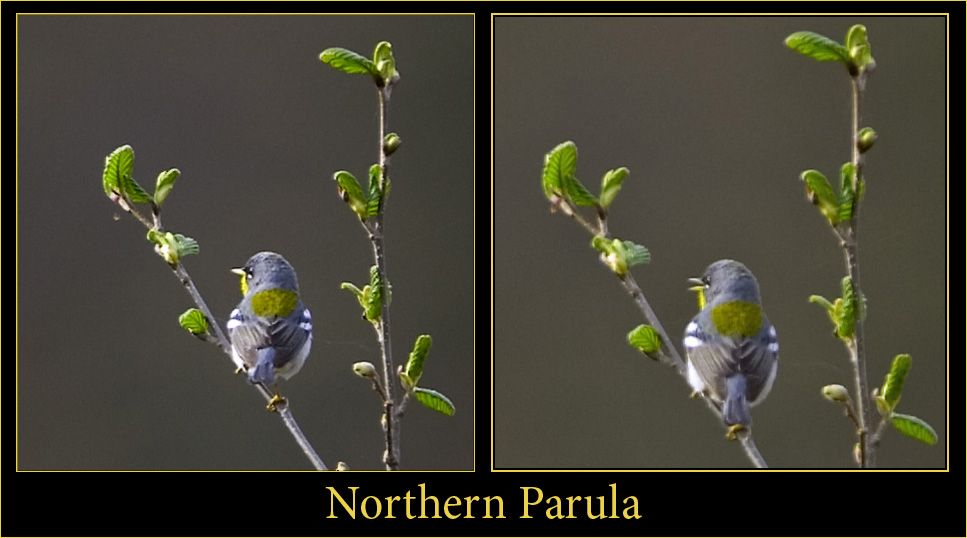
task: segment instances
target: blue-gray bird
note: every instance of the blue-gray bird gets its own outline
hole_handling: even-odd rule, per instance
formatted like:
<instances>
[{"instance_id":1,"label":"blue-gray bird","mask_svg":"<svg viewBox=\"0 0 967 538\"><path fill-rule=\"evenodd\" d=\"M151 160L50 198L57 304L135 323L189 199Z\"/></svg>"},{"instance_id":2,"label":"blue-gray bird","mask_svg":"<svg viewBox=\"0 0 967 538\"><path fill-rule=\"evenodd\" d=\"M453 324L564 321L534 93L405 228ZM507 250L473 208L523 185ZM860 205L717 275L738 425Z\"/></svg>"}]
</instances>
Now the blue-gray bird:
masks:
<instances>
[{"instance_id":1,"label":"blue-gray bird","mask_svg":"<svg viewBox=\"0 0 967 538\"><path fill-rule=\"evenodd\" d=\"M280 401L276 385L276 377L287 380L300 371L310 351L312 339L311 315L299 297L297 277L293 268L281 255L271 252L261 252L251 257L243 267L231 270L241 276L242 300L230 315L227 326L234 361L241 371L247 371L251 383L260 383L275 388L276 396L271 405Z\"/></svg>"},{"instance_id":2,"label":"blue-gray bird","mask_svg":"<svg viewBox=\"0 0 967 538\"><path fill-rule=\"evenodd\" d=\"M778 371L778 346L776 330L762 310L758 283L747 267L735 260L721 260L710 265L700 279L690 279L700 295L701 310L686 327L684 341L688 359L688 381L694 390L705 395L720 405L723 421L731 430L748 428L752 423L750 407L764 400L771 389Z\"/></svg>"}]
</instances>

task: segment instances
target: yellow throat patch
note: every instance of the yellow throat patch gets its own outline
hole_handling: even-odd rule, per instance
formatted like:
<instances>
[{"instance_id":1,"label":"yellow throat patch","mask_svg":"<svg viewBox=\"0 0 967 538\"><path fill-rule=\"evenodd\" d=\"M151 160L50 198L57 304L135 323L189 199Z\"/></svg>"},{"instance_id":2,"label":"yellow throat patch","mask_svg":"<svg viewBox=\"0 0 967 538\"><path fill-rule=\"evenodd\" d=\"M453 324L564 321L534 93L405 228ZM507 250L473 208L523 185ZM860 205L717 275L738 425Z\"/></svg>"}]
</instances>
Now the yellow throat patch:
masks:
<instances>
[{"instance_id":1,"label":"yellow throat patch","mask_svg":"<svg viewBox=\"0 0 967 538\"><path fill-rule=\"evenodd\" d=\"M717 330L725 336L733 336L752 337L758 332L762 324L762 313L759 305L752 303L737 301L716 306L711 313L711 318Z\"/></svg>"},{"instance_id":2,"label":"yellow throat patch","mask_svg":"<svg viewBox=\"0 0 967 538\"><path fill-rule=\"evenodd\" d=\"M251 303L255 315L266 317L286 317L294 310L298 301L298 294L294 291L276 288L262 291L257 293L252 296Z\"/></svg>"}]
</instances>

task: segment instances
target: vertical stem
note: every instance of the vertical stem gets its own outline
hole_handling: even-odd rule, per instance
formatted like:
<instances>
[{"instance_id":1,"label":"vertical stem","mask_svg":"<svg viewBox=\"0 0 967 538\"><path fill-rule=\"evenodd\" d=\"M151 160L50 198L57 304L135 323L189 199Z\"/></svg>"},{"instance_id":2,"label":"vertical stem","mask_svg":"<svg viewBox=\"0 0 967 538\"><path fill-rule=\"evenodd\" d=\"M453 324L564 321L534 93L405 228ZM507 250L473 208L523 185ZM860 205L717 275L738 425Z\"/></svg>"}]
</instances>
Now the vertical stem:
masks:
<instances>
[{"instance_id":1,"label":"vertical stem","mask_svg":"<svg viewBox=\"0 0 967 538\"><path fill-rule=\"evenodd\" d=\"M384 388L386 397L384 407L386 449L384 455L384 461L387 470L397 470L399 465L399 447L400 421L394 410L393 387L393 377L394 372L391 348L389 298L385 288L388 284L383 238L383 215L385 200L386 184L388 180L389 158L384 149L384 143L388 122L388 104L390 93L390 84L379 87L379 113L380 117L379 140L380 190L385 195L375 219L374 233L371 235L374 255L381 282L384 287L379 328L379 339L382 350Z\"/></svg>"},{"instance_id":2,"label":"vertical stem","mask_svg":"<svg viewBox=\"0 0 967 538\"><path fill-rule=\"evenodd\" d=\"M846 237L843 243L848 273L856 298L862 297L860 284L858 254L857 231L859 207L859 187L862 175L863 157L859 147L859 137L861 114L862 96L865 86L866 74L862 72L852 78L852 163L854 170L852 185L854 196L854 206ZM863 321L857 309L853 339L850 349L855 375L856 395L859 411L860 466L865 468L875 466L875 452L872 444L868 442L869 426L872 422L872 416L866 370L864 340Z\"/></svg>"}]
</instances>

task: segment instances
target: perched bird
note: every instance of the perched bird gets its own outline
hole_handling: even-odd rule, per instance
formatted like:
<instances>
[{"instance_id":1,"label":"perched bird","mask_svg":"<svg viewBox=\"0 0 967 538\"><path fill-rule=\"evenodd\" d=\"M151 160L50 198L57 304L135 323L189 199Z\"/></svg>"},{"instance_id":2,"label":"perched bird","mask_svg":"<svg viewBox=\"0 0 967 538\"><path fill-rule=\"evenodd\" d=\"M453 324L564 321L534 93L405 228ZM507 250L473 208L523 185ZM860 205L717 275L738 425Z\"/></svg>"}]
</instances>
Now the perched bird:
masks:
<instances>
[{"instance_id":1,"label":"perched bird","mask_svg":"<svg viewBox=\"0 0 967 538\"><path fill-rule=\"evenodd\" d=\"M701 310L685 328L684 343L688 359L688 382L695 391L705 395L720 406L723 422L730 427L730 433L751 427L750 407L762 401L770 391L778 371L778 346L776 330L762 311L759 287L755 278L746 266L734 260L720 260L709 266L700 279L689 279L699 293Z\"/></svg>"},{"instance_id":2,"label":"perched bird","mask_svg":"<svg viewBox=\"0 0 967 538\"><path fill-rule=\"evenodd\" d=\"M272 385L276 395L268 407L273 410L275 404L281 401L276 384L277 376L287 380L300 371L309 353L312 339L312 325L310 312L303 304L299 296L297 276L293 268L281 255L271 252L261 252L251 257L242 268L231 269L241 276L242 302L231 312L227 325L233 359L240 371L247 371L250 382Z\"/></svg>"}]
</instances>

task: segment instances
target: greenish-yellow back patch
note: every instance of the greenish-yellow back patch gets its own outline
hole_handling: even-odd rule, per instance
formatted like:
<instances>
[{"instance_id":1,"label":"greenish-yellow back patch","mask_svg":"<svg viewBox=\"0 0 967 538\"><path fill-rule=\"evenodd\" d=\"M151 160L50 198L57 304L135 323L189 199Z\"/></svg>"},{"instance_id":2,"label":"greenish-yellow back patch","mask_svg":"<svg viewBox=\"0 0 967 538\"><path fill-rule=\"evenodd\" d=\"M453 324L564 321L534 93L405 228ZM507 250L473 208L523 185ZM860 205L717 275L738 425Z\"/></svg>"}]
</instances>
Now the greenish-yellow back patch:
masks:
<instances>
[{"instance_id":1,"label":"greenish-yellow back patch","mask_svg":"<svg viewBox=\"0 0 967 538\"><path fill-rule=\"evenodd\" d=\"M259 292L252 296L251 302L254 313L258 316L262 316L271 317L271 316L282 317L288 316L295 308L298 301L298 296L296 292L284 289L271 289Z\"/></svg>"},{"instance_id":2,"label":"greenish-yellow back patch","mask_svg":"<svg viewBox=\"0 0 967 538\"><path fill-rule=\"evenodd\" d=\"M714 308L711 313L711 318L717 330L723 335L749 337L754 336L759 330L762 324L762 315L760 306L752 303L737 301L720 305Z\"/></svg>"}]
</instances>

